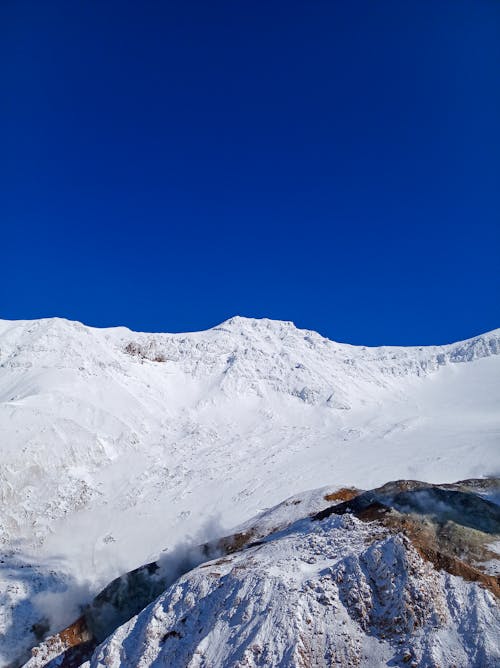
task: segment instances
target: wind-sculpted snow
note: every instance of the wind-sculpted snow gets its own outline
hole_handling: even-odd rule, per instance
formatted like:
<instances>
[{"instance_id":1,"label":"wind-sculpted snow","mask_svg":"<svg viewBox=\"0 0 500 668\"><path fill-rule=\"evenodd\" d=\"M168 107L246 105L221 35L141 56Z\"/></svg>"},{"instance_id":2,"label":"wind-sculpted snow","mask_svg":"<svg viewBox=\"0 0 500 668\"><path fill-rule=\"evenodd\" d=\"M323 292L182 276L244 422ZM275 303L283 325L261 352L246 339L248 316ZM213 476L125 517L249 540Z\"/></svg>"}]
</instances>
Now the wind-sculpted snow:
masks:
<instances>
[{"instance_id":1,"label":"wind-sculpted snow","mask_svg":"<svg viewBox=\"0 0 500 668\"><path fill-rule=\"evenodd\" d=\"M498 448L500 429L500 330L461 343L418 348L360 347L336 343L286 322L234 318L208 331L186 334L144 334L123 328L97 329L60 319L0 323L0 546L7 558L28 565L22 572L51 583L49 572L57 570L58 624L68 608L66 623L72 622L73 601L80 595L82 605L115 577L155 558L165 545L174 545L200 533L208 516L214 516L226 530L299 490L333 484L370 489L392 478L420 478L436 482L492 474L500 470ZM0 596L5 603L0 625L0 664L9 662L37 640L29 628L38 621L37 590L29 575L7 580L0 568Z\"/></svg>"}]
</instances>

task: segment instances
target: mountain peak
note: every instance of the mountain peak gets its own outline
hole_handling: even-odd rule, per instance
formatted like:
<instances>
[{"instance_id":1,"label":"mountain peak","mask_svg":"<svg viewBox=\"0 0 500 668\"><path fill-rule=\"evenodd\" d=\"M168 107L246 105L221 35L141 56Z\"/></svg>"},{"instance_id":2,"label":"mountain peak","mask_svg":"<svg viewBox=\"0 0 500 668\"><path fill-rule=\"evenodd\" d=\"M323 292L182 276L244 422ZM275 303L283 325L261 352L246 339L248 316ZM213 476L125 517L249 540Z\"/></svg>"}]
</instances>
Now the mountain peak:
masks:
<instances>
[{"instance_id":1,"label":"mountain peak","mask_svg":"<svg viewBox=\"0 0 500 668\"><path fill-rule=\"evenodd\" d=\"M292 321L288 321L276 319L271 319L266 317L256 318L236 315L236 316L231 317L213 328L214 329L252 329L256 330L273 329L281 329L285 328L294 329L298 329Z\"/></svg>"}]
</instances>

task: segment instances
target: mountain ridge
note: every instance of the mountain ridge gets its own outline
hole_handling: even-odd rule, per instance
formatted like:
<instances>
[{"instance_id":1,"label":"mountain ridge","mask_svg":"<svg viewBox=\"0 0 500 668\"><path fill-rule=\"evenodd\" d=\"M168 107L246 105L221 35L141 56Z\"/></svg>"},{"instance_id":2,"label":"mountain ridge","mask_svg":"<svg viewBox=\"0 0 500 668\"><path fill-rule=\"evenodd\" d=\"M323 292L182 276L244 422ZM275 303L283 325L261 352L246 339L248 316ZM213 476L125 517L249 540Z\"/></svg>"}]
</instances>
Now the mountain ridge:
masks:
<instances>
[{"instance_id":1,"label":"mountain ridge","mask_svg":"<svg viewBox=\"0 0 500 668\"><path fill-rule=\"evenodd\" d=\"M177 332L134 330L125 325L101 326L88 325L80 321L58 316L29 319L0 319L0 336L4 333L1 328L5 330L17 326L35 326L39 324L55 324L59 323L98 332L108 333L117 332L141 335L178 337L201 334L231 328L245 326L249 327L262 325L263 327L276 326L293 329L301 332L316 334L322 338L339 345L357 348L368 348L372 349L395 348L413 349L422 348L442 348L472 342L478 339L489 337L500 338L500 328L494 328L466 338L454 340L446 343L418 344L405 345L399 344L352 344L348 342L341 342L323 335L319 331L298 326L292 321L261 317L257 318L246 316L235 315L211 327L205 329Z\"/></svg>"}]
</instances>

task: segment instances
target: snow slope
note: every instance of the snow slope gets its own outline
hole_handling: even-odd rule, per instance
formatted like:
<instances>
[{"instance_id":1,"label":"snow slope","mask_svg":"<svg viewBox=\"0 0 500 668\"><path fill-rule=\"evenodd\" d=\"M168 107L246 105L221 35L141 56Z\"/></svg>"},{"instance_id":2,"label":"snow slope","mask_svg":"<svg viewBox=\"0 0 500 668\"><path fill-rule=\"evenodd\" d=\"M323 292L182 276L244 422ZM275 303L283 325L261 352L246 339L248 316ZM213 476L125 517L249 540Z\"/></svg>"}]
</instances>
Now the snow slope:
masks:
<instances>
[{"instance_id":1,"label":"snow slope","mask_svg":"<svg viewBox=\"0 0 500 668\"><path fill-rule=\"evenodd\" d=\"M0 542L4 556L0 578L0 660L9 661L35 640L29 628L39 618L39 609L50 610L52 625L64 625L75 617L75 604L87 600L115 576L157 557L160 551L192 536L197 542L226 532L229 528L300 490L327 485L372 488L392 478L421 478L435 483L491 474L500 470L499 444L500 426L500 330L455 345L418 348L365 348L336 343L286 322L234 318L206 332L183 334L143 334L120 328L99 330L61 319L9 322L0 320L0 501Z\"/></svg>"}]
</instances>

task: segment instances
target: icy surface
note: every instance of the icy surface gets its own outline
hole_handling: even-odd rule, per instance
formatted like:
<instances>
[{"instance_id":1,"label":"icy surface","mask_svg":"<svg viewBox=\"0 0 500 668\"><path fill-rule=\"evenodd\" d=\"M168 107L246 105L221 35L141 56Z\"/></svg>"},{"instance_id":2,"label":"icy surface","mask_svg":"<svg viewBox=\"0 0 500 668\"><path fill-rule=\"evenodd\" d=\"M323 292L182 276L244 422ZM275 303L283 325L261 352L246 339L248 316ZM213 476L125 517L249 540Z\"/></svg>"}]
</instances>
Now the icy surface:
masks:
<instances>
[{"instance_id":1,"label":"icy surface","mask_svg":"<svg viewBox=\"0 0 500 668\"><path fill-rule=\"evenodd\" d=\"M121 328L99 330L61 319L16 322L0 321L0 544L3 555L0 574L0 664L11 660L36 641L30 629L44 611L53 627L60 627L72 620L78 607L119 574L157 557L160 552L192 536L194 541L209 539L300 490L328 485L372 488L392 478L415 478L439 482L498 473L500 422L500 330L449 346L413 348L365 348L336 343L286 322L234 318L213 329L191 334L140 334Z\"/></svg>"}]
</instances>

